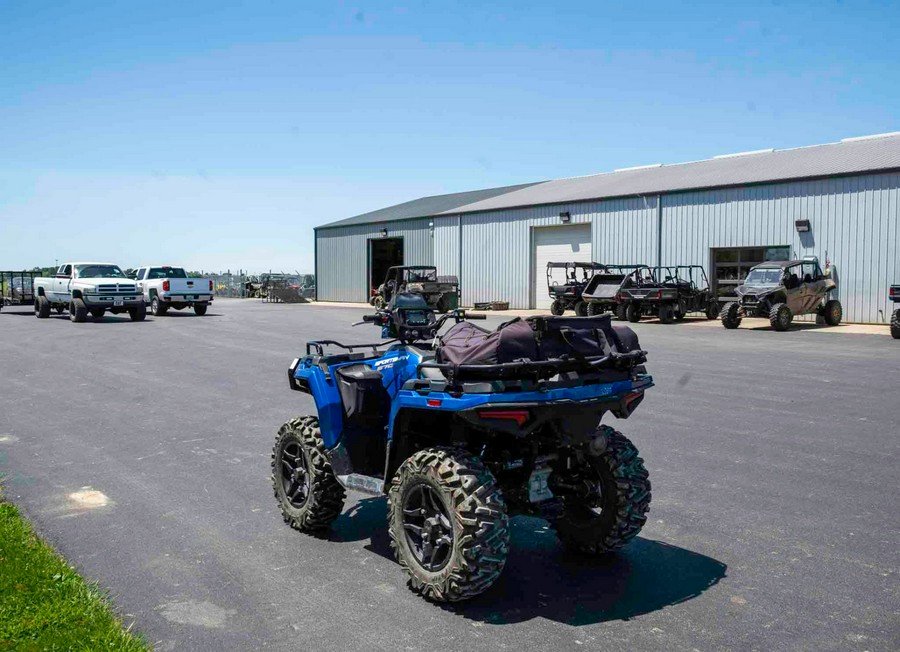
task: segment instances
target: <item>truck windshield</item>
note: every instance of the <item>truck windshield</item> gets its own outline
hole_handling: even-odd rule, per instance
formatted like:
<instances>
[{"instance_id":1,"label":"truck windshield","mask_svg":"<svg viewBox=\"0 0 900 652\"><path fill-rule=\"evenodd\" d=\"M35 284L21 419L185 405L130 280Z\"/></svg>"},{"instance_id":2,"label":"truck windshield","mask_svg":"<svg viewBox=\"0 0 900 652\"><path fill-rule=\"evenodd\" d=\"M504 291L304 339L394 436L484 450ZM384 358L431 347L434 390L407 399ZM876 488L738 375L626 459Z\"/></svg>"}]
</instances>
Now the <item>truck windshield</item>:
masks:
<instances>
[{"instance_id":1,"label":"truck windshield","mask_svg":"<svg viewBox=\"0 0 900 652\"><path fill-rule=\"evenodd\" d=\"M769 268L767 269L755 269L750 271L744 282L745 285L778 285L781 280L782 271L778 268Z\"/></svg>"},{"instance_id":2,"label":"truck windshield","mask_svg":"<svg viewBox=\"0 0 900 652\"><path fill-rule=\"evenodd\" d=\"M183 268L165 267L160 268L151 268L148 273L147 280L173 278L187 278L187 274Z\"/></svg>"},{"instance_id":3,"label":"truck windshield","mask_svg":"<svg viewBox=\"0 0 900 652\"><path fill-rule=\"evenodd\" d=\"M87 265L76 265L75 269L78 277L85 278L128 278L118 266L112 265L103 265L89 264Z\"/></svg>"}]
</instances>

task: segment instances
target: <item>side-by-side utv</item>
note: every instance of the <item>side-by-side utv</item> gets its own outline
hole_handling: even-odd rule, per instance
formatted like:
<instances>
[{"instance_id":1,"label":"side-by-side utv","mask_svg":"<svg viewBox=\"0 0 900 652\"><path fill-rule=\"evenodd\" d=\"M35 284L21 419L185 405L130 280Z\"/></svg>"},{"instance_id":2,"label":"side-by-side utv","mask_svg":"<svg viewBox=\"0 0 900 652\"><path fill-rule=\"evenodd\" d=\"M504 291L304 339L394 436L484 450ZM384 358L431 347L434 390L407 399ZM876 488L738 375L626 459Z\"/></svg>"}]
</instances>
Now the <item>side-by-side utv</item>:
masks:
<instances>
[{"instance_id":1,"label":"side-by-side utv","mask_svg":"<svg viewBox=\"0 0 900 652\"><path fill-rule=\"evenodd\" d=\"M670 323L683 320L688 313L702 313L709 319L715 319L718 315L718 304L712 294L706 273L701 265L678 265L654 268L655 282L648 282L641 285L621 289L620 301L625 305L626 318L633 322L637 322L645 315L658 317L661 323Z\"/></svg>"},{"instance_id":2,"label":"side-by-side utv","mask_svg":"<svg viewBox=\"0 0 900 652\"><path fill-rule=\"evenodd\" d=\"M559 316L568 310L574 311L577 316L587 316L587 307L582 297L583 291L594 274L605 270L606 266L593 262L548 262L546 271L549 296L552 301L550 308L551 314ZM554 270L564 270L560 273L554 274ZM562 279L554 277L562 275Z\"/></svg>"},{"instance_id":3,"label":"side-by-side utv","mask_svg":"<svg viewBox=\"0 0 900 652\"><path fill-rule=\"evenodd\" d=\"M608 312L613 312L618 319L623 320L627 317L627 305L624 301L624 291L657 283L652 271L647 265L606 265L603 270L597 271L589 281L582 294L586 307L586 313L590 316L598 315Z\"/></svg>"}]
</instances>

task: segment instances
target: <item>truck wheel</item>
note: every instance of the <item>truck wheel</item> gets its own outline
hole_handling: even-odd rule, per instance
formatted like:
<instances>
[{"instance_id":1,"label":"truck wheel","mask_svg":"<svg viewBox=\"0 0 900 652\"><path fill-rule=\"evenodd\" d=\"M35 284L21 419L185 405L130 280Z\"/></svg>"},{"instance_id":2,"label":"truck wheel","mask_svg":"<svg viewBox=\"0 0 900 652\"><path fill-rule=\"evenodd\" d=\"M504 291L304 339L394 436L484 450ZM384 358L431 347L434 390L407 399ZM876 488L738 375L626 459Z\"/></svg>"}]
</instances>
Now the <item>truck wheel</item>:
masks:
<instances>
[{"instance_id":1,"label":"truck wheel","mask_svg":"<svg viewBox=\"0 0 900 652\"><path fill-rule=\"evenodd\" d=\"M132 321L137 322L144 321L147 313L146 304L142 302L138 306L134 307L128 309L129 315Z\"/></svg>"},{"instance_id":2,"label":"truck wheel","mask_svg":"<svg viewBox=\"0 0 900 652\"><path fill-rule=\"evenodd\" d=\"M285 522L295 529L305 532L320 532L328 528L342 511L346 492L334 476L321 435L317 416L300 416L286 423L278 430L271 460L273 489Z\"/></svg>"},{"instance_id":3,"label":"truck wheel","mask_svg":"<svg viewBox=\"0 0 900 652\"><path fill-rule=\"evenodd\" d=\"M498 578L505 564L509 546L508 519L505 502L494 477L478 457L454 449L434 448L417 452L404 462L392 480L388 501L391 546L399 564L408 573L410 589L429 599L444 602L468 599L488 589Z\"/></svg>"},{"instance_id":4,"label":"truck wheel","mask_svg":"<svg viewBox=\"0 0 900 652\"><path fill-rule=\"evenodd\" d=\"M102 319L105 315L106 310L103 308L93 308L89 310L91 315L94 319Z\"/></svg>"},{"instance_id":5,"label":"truck wheel","mask_svg":"<svg viewBox=\"0 0 900 652\"><path fill-rule=\"evenodd\" d=\"M557 299L552 302L550 307L550 311L552 315L557 316L563 315L565 311L565 306L562 301Z\"/></svg>"},{"instance_id":6,"label":"truck wheel","mask_svg":"<svg viewBox=\"0 0 900 652\"><path fill-rule=\"evenodd\" d=\"M832 326L837 326L841 323L842 317L842 304L837 300L832 299L826 302L823 313L824 319L827 325Z\"/></svg>"},{"instance_id":7,"label":"truck wheel","mask_svg":"<svg viewBox=\"0 0 900 652\"><path fill-rule=\"evenodd\" d=\"M583 301L577 301L574 306L574 311L577 316L582 317L587 316L587 304Z\"/></svg>"},{"instance_id":8,"label":"truck wheel","mask_svg":"<svg viewBox=\"0 0 900 652\"><path fill-rule=\"evenodd\" d=\"M594 302L586 302L586 312L587 316L597 316L604 313L601 307L601 304Z\"/></svg>"},{"instance_id":9,"label":"truck wheel","mask_svg":"<svg viewBox=\"0 0 900 652\"><path fill-rule=\"evenodd\" d=\"M626 318L629 322L636 323L640 321L642 316L641 310L639 305L634 303L629 303L625 310L625 314Z\"/></svg>"},{"instance_id":10,"label":"truck wheel","mask_svg":"<svg viewBox=\"0 0 900 652\"><path fill-rule=\"evenodd\" d=\"M204 316L207 312L208 304L204 303L195 303L193 307L194 311L197 316Z\"/></svg>"},{"instance_id":11,"label":"truck wheel","mask_svg":"<svg viewBox=\"0 0 900 652\"><path fill-rule=\"evenodd\" d=\"M728 329L735 329L740 326L742 319L740 312L740 305L736 302L728 302L722 309L719 316L724 327Z\"/></svg>"},{"instance_id":12,"label":"truck wheel","mask_svg":"<svg viewBox=\"0 0 900 652\"><path fill-rule=\"evenodd\" d=\"M606 449L601 456L586 456L586 465L580 469L579 480L588 482L591 486L590 497L566 498L562 516L551 523L561 541L569 549L592 555L604 554L621 548L637 535L644 526L651 499L651 486L648 473L636 447L623 435L608 426L599 426L607 441Z\"/></svg>"},{"instance_id":13,"label":"truck wheel","mask_svg":"<svg viewBox=\"0 0 900 652\"><path fill-rule=\"evenodd\" d=\"M705 313L708 320L716 319L719 315L719 309L718 302L712 299L708 304Z\"/></svg>"},{"instance_id":14,"label":"truck wheel","mask_svg":"<svg viewBox=\"0 0 900 652\"><path fill-rule=\"evenodd\" d=\"M614 312L617 320L621 321L625 321L627 318L627 310L625 304L617 304Z\"/></svg>"},{"instance_id":15,"label":"truck wheel","mask_svg":"<svg viewBox=\"0 0 900 652\"><path fill-rule=\"evenodd\" d=\"M890 330L891 334L894 339L900 339L900 310L896 310L892 315L890 326Z\"/></svg>"},{"instance_id":16,"label":"truck wheel","mask_svg":"<svg viewBox=\"0 0 900 652\"><path fill-rule=\"evenodd\" d=\"M675 315L673 309L673 307L667 304L660 304L658 312L658 317L660 322L664 324L671 324L675 319Z\"/></svg>"},{"instance_id":17,"label":"truck wheel","mask_svg":"<svg viewBox=\"0 0 900 652\"><path fill-rule=\"evenodd\" d=\"M69 310L69 314L71 322L80 323L86 321L87 313L87 309L86 305L82 299L77 298L70 301Z\"/></svg>"},{"instance_id":18,"label":"truck wheel","mask_svg":"<svg viewBox=\"0 0 900 652\"><path fill-rule=\"evenodd\" d=\"M151 300L150 307L150 311L152 315L157 316L163 316L167 313L168 307L165 303L159 300L158 296L154 295Z\"/></svg>"},{"instance_id":19,"label":"truck wheel","mask_svg":"<svg viewBox=\"0 0 900 652\"><path fill-rule=\"evenodd\" d=\"M45 319L50 316L51 306L48 299L44 296L39 296L35 298L34 307L35 316L41 319Z\"/></svg>"},{"instance_id":20,"label":"truck wheel","mask_svg":"<svg viewBox=\"0 0 900 652\"><path fill-rule=\"evenodd\" d=\"M785 331L789 328L793 318L793 316L786 304L778 303L771 307L769 318L771 326L775 331Z\"/></svg>"}]
</instances>

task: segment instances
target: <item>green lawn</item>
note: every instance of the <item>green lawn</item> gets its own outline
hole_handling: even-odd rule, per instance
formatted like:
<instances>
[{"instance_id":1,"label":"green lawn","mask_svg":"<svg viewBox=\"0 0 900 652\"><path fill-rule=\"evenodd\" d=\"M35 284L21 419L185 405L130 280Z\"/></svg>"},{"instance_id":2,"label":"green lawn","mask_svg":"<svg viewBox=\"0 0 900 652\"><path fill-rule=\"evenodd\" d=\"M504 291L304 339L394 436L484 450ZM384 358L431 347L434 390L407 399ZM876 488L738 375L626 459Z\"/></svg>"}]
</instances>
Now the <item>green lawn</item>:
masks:
<instances>
[{"instance_id":1,"label":"green lawn","mask_svg":"<svg viewBox=\"0 0 900 652\"><path fill-rule=\"evenodd\" d=\"M104 594L97 586L84 580L60 557L34 534L13 505L4 502L0 494L0 650L44 651L69 650L150 650L143 638L124 629L121 621L113 614Z\"/></svg>"}]
</instances>

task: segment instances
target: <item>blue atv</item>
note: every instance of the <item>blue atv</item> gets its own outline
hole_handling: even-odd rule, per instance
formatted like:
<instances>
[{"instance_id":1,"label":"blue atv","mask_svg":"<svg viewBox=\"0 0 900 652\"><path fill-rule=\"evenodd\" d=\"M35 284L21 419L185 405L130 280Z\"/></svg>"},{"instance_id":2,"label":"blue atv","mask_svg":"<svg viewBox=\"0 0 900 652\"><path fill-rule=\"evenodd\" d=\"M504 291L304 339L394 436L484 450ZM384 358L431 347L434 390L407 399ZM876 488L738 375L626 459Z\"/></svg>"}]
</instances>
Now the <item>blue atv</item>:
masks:
<instances>
[{"instance_id":1,"label":"blue atv","mask_svg":"<svg viewBox=\"0 0 900 652\"><path fill-rule=\"evenodd\" d=\"M644 525L651 497L647 470L634 445L618 431L599 423L606 412L627 419L653 384L643 365L646 357L628 326L611 324L609 316L516 319L489 333L469 321L484 318L458 309L438 316L419 295L397 294L388 307L359 321L380 326L385 343L356 345L327 341L308 342L306 355L293 361L288 371L290 388L313 396L318 414L293 419L279 429L272 457L272 484L285 521L302 532L321 533L341 514L347 488L374 496L388 495L388 525L392 548L414 591L434 601L460 601L484 592L499 578L509 551L509 516L524 514L547 518L565 546L592 556L617 550L635 537ZM439 337L442 327L450 321L456 324Z\"/></svg>"}]
</instances>

